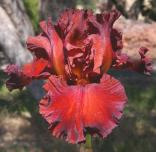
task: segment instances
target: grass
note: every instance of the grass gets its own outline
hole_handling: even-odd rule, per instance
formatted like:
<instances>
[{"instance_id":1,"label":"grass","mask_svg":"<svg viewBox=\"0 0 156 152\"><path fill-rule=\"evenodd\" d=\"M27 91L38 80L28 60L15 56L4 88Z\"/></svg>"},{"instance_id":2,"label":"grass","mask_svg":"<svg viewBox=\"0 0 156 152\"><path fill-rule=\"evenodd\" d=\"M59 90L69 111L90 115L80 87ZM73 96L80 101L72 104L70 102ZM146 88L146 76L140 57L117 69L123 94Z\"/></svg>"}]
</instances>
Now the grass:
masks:
<instances>
[{"instance_id":1,"label":"grass","mask_svg":"<svg viewBox=\"0 0 156 152\"><path fill-rule=\"evenodd\" d=\"M123 72L117 72L111 71L112 75L121 80L125 87L129 100L124 112L124 115L117 128L109 135L107 139L103 140L98 138L93 138L93 146L95 152L132 152L155 152L156 138L156 93L155 95L156 86L155 75L152 77L148 77L144 76L134 73L129 73L129 71ZM77 152L78 148L74 145L67 144L63 141L52 138L47 130L47 126L38 113L38 101L36 101L28 90L10 92L5 88L4 83L6 76L3 72L0 72L0 120L4 119L8 116L8 119L17 118L19 117L26 120L30 122L31 126L25 126L25 128L20 129L21 133L20 135L23 136L30 135L30 140L24 138L24 141L17 141L18 137L11 142L15 142L15 144L5 145L7 146L0 147L0 151L5 152L29 152L52 152ZM24 116L29 113L30 117ZM4 132L0 130L0 135ZM30 129L30 132L26 131Z\"/></svg>"}]
</instances>

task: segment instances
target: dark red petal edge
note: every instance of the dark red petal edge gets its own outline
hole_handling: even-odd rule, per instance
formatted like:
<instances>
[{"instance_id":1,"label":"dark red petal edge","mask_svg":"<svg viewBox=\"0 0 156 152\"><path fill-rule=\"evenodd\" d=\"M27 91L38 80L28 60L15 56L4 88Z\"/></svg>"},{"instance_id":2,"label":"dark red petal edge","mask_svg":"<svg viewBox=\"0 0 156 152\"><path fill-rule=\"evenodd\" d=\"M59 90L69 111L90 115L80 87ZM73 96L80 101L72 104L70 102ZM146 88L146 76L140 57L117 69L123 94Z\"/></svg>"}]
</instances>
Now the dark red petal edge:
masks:
<instances>
[{"instance_id":1,"label":"dark red petal edge","mask_svg":"<svg viewBox=\"0 0 156 152\"><path fill-rule=\"evenodd\" d=\"M21 89L25 86L29 84L31 82L31 78L24 75L22 71L21 71L17 65L8 65L6 69L3 71L8 74L10 78L6 81L6 87L10 90L8 91L12 91L14 89Z\"/></svg>"},{"instance_id":2,"label":"dark red petal edge","mask_svg":"<svg viewBox=\"0 0 156 152\"><path fill-rule=\"evenodd\" d=\"M48 73L50 72L46 71L46 67L48 63L46 60L42 59L37 59L39 60L35 60L31 63L27 64L24 65L22 69L21 69L16 65L8 65L4 72L8 74L9 78L6 82L7 89L8 88L11 92L14 89L21 89L25 86L29 84L32 80L33 79L43 79L48 78L50 74Z\"/></svg>"},{"instance_id":3,"label":"dark red petal edge","mask_svg":"<svg viewBox=\"0 0 156 152\"><path fill-rule=\"evenodd\" d=\"M63 79L55 76L51 76L47 82L44 87L47 92L46 96L40 101L39 109L40 113L47 121L50 125L49 128L53 136L60 138L65 138L68 142L73 143L79 143L85 141L86 132L93 134L97 134L104 138L111 132L113 128L117 126L118 119L120 119L122 115L122 111L126 102L127 98L123 87L120 82L109 75L105 74L102 78L100 84L92 83L94 84L89 84L85 86L77 85L79 86L68 86Z\"/></svg>"},{"instance_id":4,"label":"dark red petal edge","mask_svg":"<svg viewBox=\"0 0 156 152\"><path fill-rule=\"evenodd\" d=\"M145 73L143 74L150 75L151 75L152 69L152 62L151 58L147 57L146 54L149 50L147 48L143 47L141 47L139 51L139 53L141 57L141 64L139 66L138 70L140 70L140 71Z\"/></svg>"}]
</instances>

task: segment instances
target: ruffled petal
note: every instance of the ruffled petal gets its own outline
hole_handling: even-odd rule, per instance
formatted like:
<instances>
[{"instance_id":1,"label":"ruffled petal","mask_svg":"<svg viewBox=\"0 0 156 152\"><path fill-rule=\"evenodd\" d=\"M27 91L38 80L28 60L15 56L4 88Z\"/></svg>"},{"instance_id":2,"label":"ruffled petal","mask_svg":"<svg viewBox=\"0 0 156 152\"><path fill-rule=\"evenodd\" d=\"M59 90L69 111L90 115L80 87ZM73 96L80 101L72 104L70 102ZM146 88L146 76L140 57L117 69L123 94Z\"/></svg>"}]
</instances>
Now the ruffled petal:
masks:
<instances>
[{"instance_id":1,"label":"ruffled petal","mask_svg":"<svg viewBox=\"0 0 156 152\"><path fill-rule=\"evenodd\" d=\"M86 31L87 29L87 24L85 16L85 11L79 10L75 10L73 14L71 20L73 21L69 23L71 24L69 25L70 29L66 36L65 41L66 48L69 50L75 48L84 48L85 46L85 41L84 41L87 35Z\"/></svg>"},{"instance_id":2,"label":"ruffled petal","mask_svg":"<svg viewBox=\"0 0 156 152\"><path fill-rule=\"evenodd\" d=\"M86 86L83 107L83 116L84 126L90 129L95 133L103 137L104 138L109 134L111 133L112 129L116 127L118 123L118 120L121 118L123 109L127 99L124 88L119 81L109 75L105 74L104 74L101 80L100 84L91 84Z\"/></svg>"},{"instance_id":3,"label":"ruffled petal","mask_svg":"<svg viewBox=\"0 0 156 152\"><path fill-rule=\"evenodd\" d=\"M104 138L111 132L113 128L117 126L117 122L121 117L124 106L127 99L125 92L123 87L119 81L110 76L105 74L102 78L100 84L92 83L94 84L89 84L82 86L83 85L72 86L68 86L63 79L53 76L51 76L47 82L44 87L48 94L41 100L40 105L40 113L47 121L50 125L49 129L54 136L61 138L65 138L68 142L73 143L79 143L85 141L85 136L87 132L92 133L90 134L96 133Z\"/></svg>"},{"instance_id":4,"label":"ruffled petal","mask_svg":"<svg viewBox=\"0 0 156 152\"><path fill-rule=\"evenodd\" d=\"M147 48L143 47L141 47L139 51L139 53L141 57L141 62L138 68L139 69L135 69L137 70L141 72L142 72L147 75L151 75L152 69L153 71L152 66L152 62L151 58L147 57L146 54L149 50Z\"/></svg>"},{"instance_id":5,"label":"ruffled petal","mask_svg":"<svg viewBox=\"0 0 156 152\"><path fill-rule=\"evenodd\" d=\"M49 17L47 22L45 21L40 22L40 26L42 29L46 37L48 38L50 46L51 46L50 58L52 59L51 61L57 74L64 75L65 73L65 61L64 56L63 45L62 41L55 29L54 26L53 26L50 18Z\"/></svg>"},{"instance_id":6,"label":"ruffled petal","mask_svg":"<svg viewBox=\"0 0 156 152\"><path fill-rule=\"evenodd\" d=\"M51 76L48 81L45 85L44 87L48 93L47 94L41 101L40 104L40 113L47 121L50 125L50 127L49 128L53 135L54 136L62 138L65 138L68 142L73 143L77 143L85 140L83 133L82 115L81 110L82 112L82 89L84 89L80 86L76 86L78 87L73 86L69 87L63 80L58 78L54 76Z\"/></svg>"},{"instance_id":7,"label":"ruffled petal","mask_svg":"<svg viewBox=\"0 0 156 152\"><path fill-rule=\"evenodd\" d=\"M114 29L112 29L112 28L115 21L119 18L120 14L120 13L114 10L109 13L97 14L96 19L92 18L89 19L93 26L97 28L99 32L100 33L96 34L90 36L93 41L93 45L92 49L95 51L94 60L94 72L100 71L101 67L103 71L103 72L107 72L111 65L113 56L113 48L117 47L117 35L119 38L119 33L118 36L116 31L116 34ZM112 35L116 35L116 38L112 39Z\"/></svg>"},{"instance_id":8,"label":"ruffled petal","mask_svg":"<svg viewBox=\"0 0 156 152\"><path fill-rule=\"evenodd\" d=\"M12 91L14 89L21 89L25 86L29 84L31 82L31 78L27 76L24 75L22 71L21 71L17 65L8 65L4 72L8 74L10 78L6 81L6 87L10 90L8 91Z\"/></svg>"},{"instance_id":9,"label":"ruffled petal","mask_svg":"<svg viewBox=\"0 0 156 152\"><path fill-rule=\"evenodd\" d=\"M148 56L147 58L146 53L150 50L146 49L148 48L142 47L139 49L140 59L141 60L135 60L131 58L125 54L121 53L120 54L116 53L115 52L114 57L112 67L116 69L127 69L135 71L141 73L143 73L147 75L151 75L152 71L152 61Z\"/></svg>"},{"instance_id":10,"label":"ruffled petal","mask_svg":"<svg viewBox=\"0 0 156 152\"><path fill-rule=\"evenodd\" d=\"M50 75L50 74L46 69L48 62L45 60L41 58L42 59L35 60L31 63L27 64L24 65L22 69L21 69L16 65L8 65L5 71L9 76L9 78L6 83L7 88L11 91L11 90L16 89L21 89L25 86L29 84L32 80L33 79L44 79L49 77Z\"/></svg>"},{"instance_id":11,"label":"ruffled petal","mask_svg":"<svg viewBox=\"0 0 156 152\"><path fill-rule=\"evenodd\" d=\"M67 56L68 67L73 75L77 75L76 76L79 80L79 76L83 73L83 77L80 78L88 77L89 73L96 73L100 75L101 74L105 72L107 72L111 65L113 56L113 51L117 51L117 49L121 49L121 41L122 37L120 33L115 29L113 29L113 25L115 21L119 18L120 14L120 13L114 10L109 13L104 13L96 15L94 15L92 11L88 10L65 10L62 14L56 26L57 31L60 35L64 42L65 49ZM74 63L73 65L74 61L78 63L78 68ZM76 73L75 71L76 68Z\"/></svg>"},{"instance_id":12,"label":"ruffled petal","mask_svg":"<svg viewBox=\"0 0 156 152\"><path fill-rule=\"evenodd\" d=\"M126 67L129 61L129 56L127 54L118 52L115 52L114 55L113 64L112 62L112 67L116 68L117 69L122 69Z\"/></svg>"}]
</instances>

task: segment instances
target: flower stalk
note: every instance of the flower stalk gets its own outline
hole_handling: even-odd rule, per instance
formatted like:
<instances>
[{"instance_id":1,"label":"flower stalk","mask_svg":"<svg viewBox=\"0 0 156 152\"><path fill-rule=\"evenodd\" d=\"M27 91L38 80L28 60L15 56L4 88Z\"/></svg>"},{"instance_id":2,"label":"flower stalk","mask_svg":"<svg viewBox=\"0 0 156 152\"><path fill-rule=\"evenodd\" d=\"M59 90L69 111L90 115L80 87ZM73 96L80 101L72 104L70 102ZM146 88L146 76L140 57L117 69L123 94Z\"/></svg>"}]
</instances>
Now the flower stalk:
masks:
<instances>
[{"instance_id":1,"label":"flower stalk","mask_svg":"<svg viewBox=\"0 0 156 152\"><path fill-rule=\"evenodd\" d=\"M93 152L92 145L92 139L90 134L87 134L86 137L86 143L85 144L81 144L80 148L80 152Z\"/></svg>"}]
</instances>

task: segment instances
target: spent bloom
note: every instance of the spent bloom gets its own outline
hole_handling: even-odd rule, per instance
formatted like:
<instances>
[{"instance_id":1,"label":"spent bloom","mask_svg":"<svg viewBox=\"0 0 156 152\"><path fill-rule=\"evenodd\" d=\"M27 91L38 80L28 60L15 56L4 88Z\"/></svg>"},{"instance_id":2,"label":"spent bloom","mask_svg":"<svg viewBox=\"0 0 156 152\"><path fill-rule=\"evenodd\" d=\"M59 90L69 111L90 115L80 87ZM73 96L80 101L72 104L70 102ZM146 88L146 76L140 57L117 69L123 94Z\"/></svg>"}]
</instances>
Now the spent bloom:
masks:
<instances>
[{"instance_id":1,"label":"spent bloom","mask_svg":"<svg viewBox=\"0 0 156 152\"><path fill-rule=\"evenodd\" d=\"M115 10L107 13L95 14L90 10L76 10L70 9L64 11L60 16L56 24L53 25L50 18L46 21L41 21L40 24L42 31L38 36L28 38L27 43L27 48L34 55L33 62L23 65L22 69L15 65L9 65L5 71L11 77L7 80L6 85L10 91L17 88L21 89L35 79L42 79L46 80L44 87L46 93L39 103L39 112L48 123L51 134L56 137L62 138L71 143L77 143L84 142L86 134L97 135L104 138L117 126L118 121L121 117L127 98L124 88L118 80L108 74L107 71L112 68L115 69L128 69L144 73L149 75L151 71L151 60L144 55L149 51L145 47L141 47L139 51L140 57L140 61L134 61L129 57L121 52L123 46L122 41L122 35L118 30L113 27L114 22L119 18L120 13Z\"/></svg>"}]
</instances>

